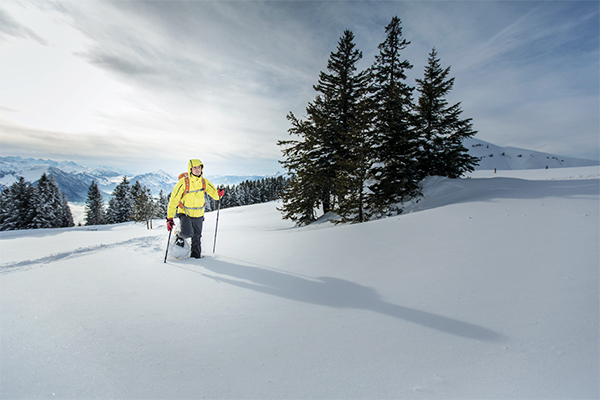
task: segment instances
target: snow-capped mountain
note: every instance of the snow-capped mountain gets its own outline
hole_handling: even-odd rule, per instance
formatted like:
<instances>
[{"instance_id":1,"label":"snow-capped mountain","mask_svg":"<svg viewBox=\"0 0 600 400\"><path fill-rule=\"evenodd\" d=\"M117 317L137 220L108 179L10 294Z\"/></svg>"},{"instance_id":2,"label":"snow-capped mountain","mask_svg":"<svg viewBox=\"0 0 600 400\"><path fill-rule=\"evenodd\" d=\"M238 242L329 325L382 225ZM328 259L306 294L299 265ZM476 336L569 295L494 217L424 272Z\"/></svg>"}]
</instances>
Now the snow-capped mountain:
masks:
<instances>
[{"instance_id":1,"label":"snow-capped mountain","mask_svg":"<svg viewBox=\"0 0 600 400\"><path fill-rule=\"evenodd\" d=\"M144 186L150 189L155 197L161 190L166 194L170 192L179 178L161 170L137 175L129 174L125 171L104 167L94 168L79 165L71 161L57 162L52 160L15 157L0 157L0 189L15 183L22 176L29 182L36 182L42 174L53 175L55 180L70 202L85 202L90 184L95 181L98 185L106 201L114 189L122 180L125 175L132 184L138 181ZM252 175L243 176L231 175L206 177L216 185L235 185L248 180L259 180L266 176Z\"/></svg>"},{"instance_id":2,"label":"snow-capped mountain","mask_svg":"<svg viewBox=\"0 0 600 400\"><path fill-rule=\"evenodd\" d=\"M52 174L59 187L63 191L70 202L85 202L88 189L92 181L96 182L107 200L117 184L121 182L124 175L132 184L137 181L151 190L155 196L159 194L161 190L166 194L170 192L177 181L177 177L169 174L161 170L137 175L129 174L125 171L103 167L88 167L79 165L71 161L58 162L50 160L15 157L0 157L0 189L15 183L21 175L29 182L36 182L43 173ZM482 158L475 170L512 170L579 167L599 165L600 161L564 157L546 153L511 147L502 147L477 139L468 139L463 143L471 155ZM257 180L267 177L256 175L239 176L235 175L216 176L206 176L211 182L217 185L235 185L248 180ZM277 176L278 173L269 176Z\"/></svg>"},{"instance_id":3,"label":"snow-capped mountain","mask_svg":"<svg viewBox=\"0 0 600 400\"><path fill-rule=\"evenodd\" d=\"M124 172L104 167L96 168L81 166L71 161L57 162L52 160L24 158L18 157L0 157L0 188L8 186L15 182L22 176L27 182L36 182L40 178L42 174L53 175L59 187L66 195L67 199L71 202L82 202L86 199L88 189L92 181L96 181L103 193L108 195L121 179Z\"/></svg>"}]
</instances>

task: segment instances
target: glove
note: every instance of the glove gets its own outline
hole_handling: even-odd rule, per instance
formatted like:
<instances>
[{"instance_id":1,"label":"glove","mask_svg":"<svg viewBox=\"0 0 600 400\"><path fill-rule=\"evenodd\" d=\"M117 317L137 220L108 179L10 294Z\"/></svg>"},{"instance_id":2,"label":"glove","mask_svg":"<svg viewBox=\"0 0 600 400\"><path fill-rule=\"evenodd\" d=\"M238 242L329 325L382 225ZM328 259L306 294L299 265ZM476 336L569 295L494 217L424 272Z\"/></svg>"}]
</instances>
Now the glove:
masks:
<instances>
[{"instance_id":1,"label":"glove","mask_svg":"<svg viewBox=\"0 0 600 400\"><path fill-rule=\"evenodd\" d=\"M170 233L175 226L175 224L173 218L168 218L167 221L167 229Z\"/></svg>"},{"instance_id":2,"label":"glove","mask_svg":"<svg viewBox=\"0 0 600 400\"><path fill-rule=\"evenodd\" d=\"M218 194L220 198L224 196L224 192L225 193L223 189L218 189Z\"/></svg>"}]
</instances>

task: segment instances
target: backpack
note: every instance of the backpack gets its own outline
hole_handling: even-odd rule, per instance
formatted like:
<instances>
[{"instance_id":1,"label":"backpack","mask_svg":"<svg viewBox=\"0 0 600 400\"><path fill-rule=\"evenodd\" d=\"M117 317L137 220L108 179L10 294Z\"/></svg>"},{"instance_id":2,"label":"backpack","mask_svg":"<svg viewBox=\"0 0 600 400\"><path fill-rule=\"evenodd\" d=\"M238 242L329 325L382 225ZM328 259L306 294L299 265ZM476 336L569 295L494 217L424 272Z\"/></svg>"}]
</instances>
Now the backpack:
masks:
<instances>
[{"instance_id":1,"label":"backpack","mask_svg":"<svg viewBox=\"0 0 600 400\"><path fill-rule=\"evenodd\" d=\"M182 202L183 197L189 192L190 183L189 178L189 173L185 172L179 175L178 179L180 180L185 177L185 189L180 199L178 207L182 209L183 211L184 207L184 206ZM206 185L204 177L202 177L202 189L206 194Z\"/></svg>"}]
</instances>

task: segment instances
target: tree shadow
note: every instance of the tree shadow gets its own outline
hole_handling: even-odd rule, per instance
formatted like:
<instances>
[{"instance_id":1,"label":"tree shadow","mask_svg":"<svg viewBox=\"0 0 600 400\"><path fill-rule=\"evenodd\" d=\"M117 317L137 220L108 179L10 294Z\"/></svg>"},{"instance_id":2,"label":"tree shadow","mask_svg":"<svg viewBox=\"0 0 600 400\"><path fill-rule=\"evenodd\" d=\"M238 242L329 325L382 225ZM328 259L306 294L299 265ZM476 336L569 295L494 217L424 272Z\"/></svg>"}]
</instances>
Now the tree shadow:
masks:
<instances>
[{"instance_id":1,"label":"tree shadow","mask_svg":"<svg viewBox=\"0 0 600 400\"><path fill-rule=\"evenodd\" d=\"M384 301L374 289L345 280L332 277L323 277L313 278L290 273L263 266L255 266L238 264L214 258L203 259L202 267L218 275L211 275L198 271L194 271L214 280L242 288L296 301L341 309L348 308L371 310L384 315L410 322L445 333L470 339L491 342L501 342L507 339L504 335L489 329L473 324L419 310L401 306Z\"/></svg>"}]
</instances>

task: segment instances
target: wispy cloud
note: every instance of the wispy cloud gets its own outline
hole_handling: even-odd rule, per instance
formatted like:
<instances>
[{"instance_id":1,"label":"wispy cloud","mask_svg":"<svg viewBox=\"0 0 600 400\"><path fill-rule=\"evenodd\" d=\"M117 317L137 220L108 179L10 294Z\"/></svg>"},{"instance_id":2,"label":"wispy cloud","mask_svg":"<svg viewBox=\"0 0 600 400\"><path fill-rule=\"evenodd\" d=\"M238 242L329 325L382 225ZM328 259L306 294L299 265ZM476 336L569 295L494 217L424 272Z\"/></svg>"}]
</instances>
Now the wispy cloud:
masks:
<instances>
[{"instance_id":1,"label":"wispy cloud","mask_svg":"<svg viewBox=\"0 0 600 400\"><path fill-rule=\"evenodd\" d=\"M0 7L0 41L7 41L13 38L17 38L32 39L42 45L48 45L48 42L43 38L36 34L34 30L20 23L16 20L8 13Z\"/></svg>"},{"instance_id":2,"label":"wispy cloud","mask_svg":"<svg viewBox=\"0 0 600 400\"><path fill-rule=\"evenodd\" d=\"M402 19L404 36L412 42L404 54L414 66L409 79L422 76L428 53L434 45L457 81L450 100L462 102L465 116L473 118L481 139L507 145L553 151L565 155L598 158L597 132L599 128L597 101L598 95L598 6L590 2L542 2L278 1L61 1L4 2L0 8L0 55L3 59L0 112L5 132L17 133L20 140L2 138L2 152L22 153L51 149L57 154L84 152L98 159L116 162L150 160L166 169L179 170L180 159L198 156L224 173L274 173L280 153L275 142L286 137L289 124L285 117L290 110L300 116L316 94L312 89L345 28L354 31L358 48L364 52L363 68L371 64L379 43L385 39L384 27L395 14Z\"/></svg>"}]
</instances>

